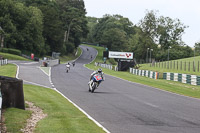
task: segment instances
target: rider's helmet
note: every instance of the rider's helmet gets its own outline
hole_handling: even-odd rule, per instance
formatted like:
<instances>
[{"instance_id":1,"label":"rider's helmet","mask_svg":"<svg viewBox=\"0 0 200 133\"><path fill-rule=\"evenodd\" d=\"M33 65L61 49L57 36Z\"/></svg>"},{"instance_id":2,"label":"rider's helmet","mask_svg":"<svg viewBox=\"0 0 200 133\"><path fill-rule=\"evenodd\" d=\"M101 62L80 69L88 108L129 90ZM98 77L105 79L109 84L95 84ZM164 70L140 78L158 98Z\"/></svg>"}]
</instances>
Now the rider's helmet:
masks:
<instances>
[{"instance_id":1,"label":"rider's helmet","mask_svg":"<svg viewBox=\"0 0 200 133\"><path fill-rule=\"evenodd\" d=\"M98 70L98 73L101 73L102 71L102 69L100 67Z\"/></svg>"}]
</instances>

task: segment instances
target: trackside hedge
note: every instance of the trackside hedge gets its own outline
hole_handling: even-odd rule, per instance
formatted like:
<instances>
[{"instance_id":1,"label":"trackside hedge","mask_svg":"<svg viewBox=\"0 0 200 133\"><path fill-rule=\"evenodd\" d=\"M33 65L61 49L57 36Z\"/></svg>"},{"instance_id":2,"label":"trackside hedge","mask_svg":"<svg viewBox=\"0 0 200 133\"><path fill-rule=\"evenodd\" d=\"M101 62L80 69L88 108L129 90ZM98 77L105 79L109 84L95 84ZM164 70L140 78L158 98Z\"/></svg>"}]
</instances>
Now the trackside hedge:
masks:
<instances>
[{"instance_id":1,"label":"trackside hedge","mask_svg":"<svg viewBox=\"0 0 200 133\"><path fill-rule=\"evenodd\" d=\"M7 53L8 53L21 56L21 51L17 49L7 48L2 48L1 47L0 52Z\"/></svg>"}]
</instances>

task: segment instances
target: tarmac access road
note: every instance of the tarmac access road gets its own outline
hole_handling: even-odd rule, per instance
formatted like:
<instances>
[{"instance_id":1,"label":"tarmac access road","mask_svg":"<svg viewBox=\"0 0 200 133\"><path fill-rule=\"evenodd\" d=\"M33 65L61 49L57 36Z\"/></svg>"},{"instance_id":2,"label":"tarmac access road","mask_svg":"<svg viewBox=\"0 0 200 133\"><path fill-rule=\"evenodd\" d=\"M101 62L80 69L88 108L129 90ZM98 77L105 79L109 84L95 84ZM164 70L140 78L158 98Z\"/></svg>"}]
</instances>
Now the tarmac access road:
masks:
<instances>
[{"instance_id":1,"label":"tarmac access road","mask_svg":"<svg viewBox=\"0 0 200 133\"><path fill-rule=\"evenodd\" d=\"M44 73L40 68L40 66L39 62L31 61L23 61L13 60L9 60L8 63L13 63L17 65L18 67L18 72L16 76L18 77L16 78L22 79L25 84L39 85L40 86L48 88L52 88L52 84L51 84L49 79L49 75Z\"/></svg>"},{"instance_id":2,"label":"tarmac access road","mask_svg":"<svg viewBox=\"0 0 200 133\"><path fill-rule=\"evenodd\" d=\"M93 71L88 69L83 66L91 61L91 55L95 56L98 52L96 50L90 47L84 46L80 46L83 51L82 55L80 57L76 62L75 67L71 67L69 73L65 73L65 65L63 64L53 67L51 77L53 83L57 90L58 90L81 108L102 125L109 131L113 133L200 133L200 100L170 93L151 87L135 83L132 83L112 76L106 75L106 80L100 84L99 88L93 93L88 92L88 83L90 75ZM90 48L88 52L86 48Z\"/></svg>"}]
</instances>

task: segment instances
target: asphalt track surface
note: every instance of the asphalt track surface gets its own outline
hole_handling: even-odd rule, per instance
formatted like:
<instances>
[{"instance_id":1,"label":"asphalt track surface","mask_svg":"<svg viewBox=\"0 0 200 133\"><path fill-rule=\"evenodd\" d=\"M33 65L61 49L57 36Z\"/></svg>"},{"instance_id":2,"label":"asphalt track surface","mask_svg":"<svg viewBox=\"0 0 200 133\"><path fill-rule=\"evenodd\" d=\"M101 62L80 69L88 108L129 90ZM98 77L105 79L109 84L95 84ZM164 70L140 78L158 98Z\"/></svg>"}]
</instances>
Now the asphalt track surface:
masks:
<instances>
[{"instance_id":1,"label":"asphalt track surface","mask_svg":"<svg viewBox=\"0 0 200 133\"><path fill-rule=\"evenodd\" d=\"M92 54L94 58L97 53L95 49L88 47L89 51L86 50L87 46L80 46L84 52L76 62L75 67L71 67L69 73L64 72L66 71L64 63L51 68L51 79L55 87L64 95L81 108L102 125L109 131L113 133L200 133L200 100L170 93L151 87L135 83L132 83L112 76L106 75L106 80L100 84L99 88L93 93L88 92L88 82L90 75L93 71L84 67L84 65L92 61L91 56ZM38 67L39 64L33 63L14 62L19 65L19 78L28 81L27 83L36 83L50 88L52 87L49 81L49 77L42 72Z\"/></svg>"},{"instance_id":2,"label":"asphalt track surface","mask_svg":"<svg viewBox=\"0 0 200 133\"><path fill-rule=\"evenodd\" d=\"M106 80L100 84L99 88L93 93L88 93L88 82L90 75L93 71L86 68L82 65L89 63L91 60L89 55L96 55L96 51L92 48L88 47L89 51L86 50L86 46L81 46L83 51L82 55L76 62L75 67L71 67L70 73L65 73L65 65L59 65L52 68L52 80L56 88L85 111L107 129L113 133L181 133L200 133L200 100L182 96L177 95L163 91L158 89L135 83L128 82L112 76L106 75Z\"/></svg>"}]
</instances>

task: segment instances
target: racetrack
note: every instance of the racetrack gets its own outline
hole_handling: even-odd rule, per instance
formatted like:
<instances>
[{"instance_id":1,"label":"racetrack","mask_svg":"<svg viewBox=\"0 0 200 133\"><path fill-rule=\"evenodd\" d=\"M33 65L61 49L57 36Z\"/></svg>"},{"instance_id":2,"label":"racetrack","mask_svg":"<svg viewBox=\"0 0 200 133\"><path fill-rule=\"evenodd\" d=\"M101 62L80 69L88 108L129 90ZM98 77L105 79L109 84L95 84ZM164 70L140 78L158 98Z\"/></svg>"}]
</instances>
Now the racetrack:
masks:
<instances>
[{"instance_id":1,"label":"racetrack","mask_svg":"<svg viewBox=\"0 0 200 133\"><path fill-rule=\"evenodd\" d=\"M98 52L94 49L89 47L89 51L86 50L87 46L79 46L82 48L83 52L79 59L76 62L75 67L71 67L69 73L65 73L65 65L63 64L53 67L52 68L51 79L57 89L63 94L80 107L91 116L112 133L181 133L200 133L200 100L174 94L159 90L158 89L135 83L128 82L112 76L106 75L106 79L99 87L94 93L89 93L88 90L88 85L87 85L90 75L93 71L86 68L83 65L91 62L91 55L95 56Z\"/></svg>"}]
</instances>

